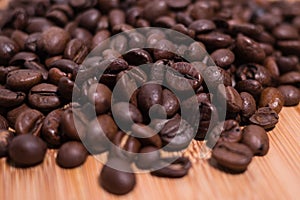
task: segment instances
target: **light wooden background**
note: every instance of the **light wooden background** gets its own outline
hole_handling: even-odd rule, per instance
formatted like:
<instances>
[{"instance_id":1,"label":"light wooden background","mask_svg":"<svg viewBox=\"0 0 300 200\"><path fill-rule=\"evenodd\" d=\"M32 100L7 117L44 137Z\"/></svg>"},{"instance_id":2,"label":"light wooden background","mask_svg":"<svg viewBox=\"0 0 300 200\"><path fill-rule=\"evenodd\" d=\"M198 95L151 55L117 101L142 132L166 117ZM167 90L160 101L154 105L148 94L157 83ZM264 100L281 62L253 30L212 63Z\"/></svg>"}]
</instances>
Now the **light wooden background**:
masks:
<instances>
[{"instance_id":1,"label":"light wooden background","mask_svg":"<svg viewBox=\"0 0 300 200\"><path fill-rule=\"evenodd\" d=\"M85 200L128 199L137 200L182 199L186 200L201 199L293 199L300 199L300 106L292 108L284 108L280 115L280 121L276 128L269 133L270 139L270 150L266 157L255 157L245 173L238 175L227 174L215 169L208 164L208 161L200 158L197 152L199 146L195 141L191 146L187 154L193 158L193 166L188 175L184 178L175 180L153 177L148 174L141 174L137 175L137 185L133 191L127 195L119 197L106 193L98 184L98 178L102 164L94 159L93 157L89 157L87 161L82 167L70 170L65 170L58 167L55 162L55 151L49 151L42 165L28 169L17 169L8 165L5 159L0 159L0 200L51 200L55 199L78 200ZM6 0L0 0L0 7L6 4Z\"/></svg>"}]
</instances>

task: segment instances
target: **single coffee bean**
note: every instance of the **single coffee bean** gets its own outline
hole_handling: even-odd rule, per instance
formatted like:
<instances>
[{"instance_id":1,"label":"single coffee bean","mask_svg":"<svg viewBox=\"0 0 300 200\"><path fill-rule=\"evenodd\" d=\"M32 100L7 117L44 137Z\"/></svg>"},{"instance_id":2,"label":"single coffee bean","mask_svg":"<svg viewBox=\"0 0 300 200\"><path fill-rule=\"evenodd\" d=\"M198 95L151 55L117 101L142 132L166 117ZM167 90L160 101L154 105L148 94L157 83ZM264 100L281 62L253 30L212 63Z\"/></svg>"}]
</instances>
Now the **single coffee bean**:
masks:
<instances>
[{"instance_id":1,"label":"single coffee bean","mask_svg":"<svg viewBox=\"0 0 300 200\"><path fill-rule=\"evenodd\" d=\"M55 55L60 54L64 52L66 46L70 39L70 37L69 33L62 29L57 27L52 27L43 32L42 35L41 40L38 41L40 48L50 55Z\"/></svg>"},{"instance_id":2,"label":"single coffee bean","mask_svg":"<svg viewBox=\"0 0 300 200\"><path fill-rule=\"evenodd\" d=\"M143 113L143 114L147 114L148 113L150 108L154 105L157 104L161 105L162 103L162 86L158 84L150 83L146 84L144 84L140 89L138 95L138 101L139 107Z\"/></svg>"},{"instance_id":3,"label":"single coffee bean","mask_svg":"<svg viewBox=\"0 0 300 200\"><path fill-rule=\"evenodd\" d=\"M0 89L0 106L3 107L12 107L17 106L21 104L22 104L26 97L26 95L22 92L14 92L10 90L6 89Z\"/></svg>"},{"instance_id":4,"label":"single coffee bean","mask_svg":"<svg viewBox=\"0 0 300 200\"><path fill-rule=\"evenodd\" d=\"M144 18L152 22L156 19L161 16L165 16L168 12L168 6L166 2L167 1L163 1L159 0L160 1L155 1L147 3L145 7L144 8L143 14Z\"/></svg>"},{"instance_id":5,"label":"single coffee bean","mask_svg":"<svg viewBox=\"0 0 300 200\"><path fill-rule=\"evenodd\" d=\"M248 80L239 81L236 86L237 91L240 92L246 92L254 96L252 97L259 97L263 89L261 83L255 80L248 79Z\"/></svg>"},{"instance_id":6,"label":"single coffee bean","mask_svg":"<svg viewBox=\"0 0 300 200\"><path fill-rule=\"evenodd\" d=\"M133 124L131 128L132 132L131 135L136 138L141 142L143 146L154 146L158 148L161 148L162 144L161 138L159 136L151 127L141 124Z\"/></svg>"},{"instance_id":7,"label":"single coffee bean","mask_svg":"<svg viewBox=\"0 0 300 200\"><path fill-rule=\"evenodd\" d=\"M0 65L4 65L8 63L11 58L19 51L19 47L14 41L9 38L4 36L0 36Z\"/></svg>"},{"instance_id":8,"label":"single coffee bean","mask_svg":"<svg viewBox=\"0 0 300 200\"><path fill-rule=\"evenodd\" d=\"M143 117L140 111L132 104L124 102L120 102L113 105L111 111L112 109L114 119L115 121L122 130L130 130L133 123L142 123L143 121Z\"/></svg>"},{"instance_id":9,"label":"single coffee bean","mask_svg":"<svg viewBox=\"0 0 300 200\"><path fill-rule=\"evenodd\" d=\"M39 136L41 132L42 125L45 117L44 116L42 113L37 110L32 109L28 109L20 114L17 118L15 124L15 128L14 126L17 135L27 134L31 134L35 136Z\"/></svg>"},{"instance_id":10,"label":"single coffee bean","mask_svg":"<svg viewBox=\"0 0 300 200\"><path fill-rule=\"evenodd\" d=\"M212 49L226 48L233 44L233 40L230 35L224 34L225 33L215 32L210 32L212 33L205 34L201 34L197 35L197 39L202 42L204 43L207 48Z\"/></svg>"},{"instance_id":11,"label":"single coffee bean","mask_svg":"<svg viewBox=\"0 0 300 200\"><path fill-rule=\"evenodd\" d=\"M175 57L176 47L171 41L164 39L162 39L154 45L153 56L155 60L169 59L170 60L174 58Z\"/></svg>"},{"instance_id":12,"label":"single coffee bean","mask_svg":"<svg viewBox=\"0 0 300 200\"><path fill-rule=\"evenodd\" d=\"M80 26L87 29L91 31L94 31L98 24L98 22L101 16L101 13L96 9L90 9L81 13L78 17L78 22L79 26Z\"/></svg>"},{"instance_id":13,"label":"single coffee bean","mask_svg":"<svg viewBox=\"0 0 300 200\"><path fill-rule=\"evenodd\" d=\"M300 41L298 40L289 40L285 41L281 41L277 42L277 47L278 45L279 50L281 50L283 54L288 55L294 55L299 56L300 54Z\"/></svg>"},{"instance_id":14,"label":"single coffee bean","mask_svg":"<svg viewBox=\"0 0 300 200\"><path fill-rule=\"evenodd\" d=\"M227 105L227 110L232 113L238 113L242 108L243 101L242 100L240 95L233 87L229 86L228 85L225 89L225 90L221 87L219 87L219 91L218 95L220 95L219 99L222 101L222 99L226 99Z\"/></svg>"},{"instance_id":15,"label":"single coffee bean","mask_svg":"<svg viewBox=\"0 0 300 200\"><path fill-rule=\"evenodd\" d=\"M119 58L118 58L114 60L113 60L106 69L104 73L112 74L116 74L120 72L128 69L129 67L128 63L123 59Z\"/></svg>"},{"instance_id":16,"label":"single coffee bean","mask_svg":"<svg viewBox=\"0 0 300 200\"><path fill-rule=\"evenodd\" d=\"M291 71L295 71L297 67L297 65L299 62L299 61L298 57L294 56L290 56L286 57L285 56L281 56L277 58L276 57L276 62L278 65L278 67L282 75L283 74Z\"/></svg>"},{"instance_id":17,"label":"single coffee bean","mask_svg":"<svg viewBox=\"0 0 300 200\"><path fill-rule=\"evenodd\" d=\"M182 119L173 119L169 121L168 121L159 133L164 146L164 149L168 151L177 151L182 150L188 147L188 146L194 137L195 135L195 131L193 127L186 121Z\"/></svg>"},{"instance_id":18,"label":"single coffee bean","mask_svg":"<svg viewBox=\"0 0 300 200\"><path fill-rule=\"evenodd\" d=\"M32 88L31 89L29 94L28 97L29 104L34 108L43 112L48 112L57 108L61 105L61 103L59 98L57 95L57 86L51 84L43 83L38 85L37 85Z\"/></svg>"},{"instance_id":19,"label":"single coffee bean","mask_svg":"<svg viewBox=\"0 0 300 200\"><path fill-rule=\"evenodd\" d=\"M284 104L284 98L280 91L278 89L271 87L267 87L269 88L266 88L262 91L259 102L259 107L267 107L267 106L274 110L275 112L280 113L281 110Z\"/></svg>"},{"instance_id":20,"label":"single coffee bean","mask_svg":"<svg viewBox=\"0 0 300 200\"><path fill-rule=\"evenodd\" d=\"M263 108L259 108L249 119L252 124L258 125L262 127L267 130L274 128L275 126L278 122L279 117L277 113L272 109L268 107L261 107Z\"/></svg>"},{"instance_id":21,"label":"single coffee bean","mask_svg":"<svg viewBox=\"0 0 300 200\"><path fill-rule=\"evenodd\" d=\"M189 169L191 168L191 164L190 160L186 157L180 157L173 161L175 159L171 157L172 158L164 158L160 160L160 161L163 166L163 162L165 166L166 164L165 162L169 163L171 160L171 164L167 166L151 172L151 175L160 177L175 178L180 178L188 174Z\"/></svg>"},{"instance_id":22,"label":"single coffee bean","mask_svg":"<svg viewBox=\"0 0 300 200\"><path fill-rule=\"evenodd\" d=\"M157 18L154 23L154 24L156 27L169 28L173 27L176 23L175 19L171 17L167 16L162 16L158 18Z\"/></svg>"},{"instance_id":23,"label":"single coffee bean","mask_svg":"<svg viewBox=\"0 0 300 200\"><path fill-rule=\"evenodd\" d=\"M272 32L276 39L281 40L289 40L298 39L299 35L297 29L291 25L283 23L283 24L280 25L274 28Z\"/></svg>"},{"instance_id":24,"label":"single coffee bean","mask_svg":"<svg viewBox=\"0 0 300 200\"><path fill-rule=\"evenodd\" d=\"M0 82L1 84L5 84L6 83L6 79L8 74L13 71L21 69L19 68L21 67L13 66L6 66L8 67L1 66L0 69Z\"/></svg>"},{"instance_id":25,"label":"single coffee bean","mask_svg":"<svg viewBox=\"0 0 300 200\"><path fill-rule=\"evenodd\" d=\"M48 75L48 79L49 83L51 83L55 85L58 85L61 78L64 77L70 78L71 76L71 75L61 71L60 69L56 68L51 68L49 71Z\"/></svg>"},{"instance_id":26,"label":"single coffee bean","mask_svg":"<svg viewBox=\"0 0 300 200\"><path fill-rule=\"evenodd\" d=\"M195 34L200 34L210 32L217 28L216 27L213 21L205 19L201 19L197 20L193 22L189 25L189 29L193 30L197 33Z\"/></svg>"},{"instance_id":27,"label":"single coffee bean","mask_svg":"<svg viewBox=\"0 0 300 200\"><path fill-rule=\"evenodd\" d=\"M256 102L252 95L246 92L241 92L240 95L242 99L243 104L242 102L241 116L248 120L255 112L256 110Z\"/></svg>"},{"instance_id":28,"label":"single coffee bean","mask_svg":"<svg viewBox=\"0 0 300 200\"><path fill-rule=\"evenodd\" d=\"M280 70L278 66L274 57L267 57L264 62L264 66L269 72L271 76L272 80L272 85L273 85L277 84L279 76L280 76Z\"/></svg>"},{"instance_id":29,"label":"single coffee bean","mask_svg":"<svg viewBox=\"0 0 300 200\"><path fill-rule=\"evenodd\" d=\"M191 0L183 0L179 1L175 0L167 0L167 4L169 7L170 8L176 10L183 9L187 7L191 2Z\"/></svg>"},{"instance_id":30,"label":"single coffee bean","mask_svg":"<svg viewBox=\"0 0 300 200\"><path fill-rule=\"evenodd\" d=\"M291 85L282 85L277 88L280 92L282 95L284 99L284 106L295 106L299 104L300 98L300 93L299 89Z\"/></svg>"},{"instance_id":31,"label":"single coffee bean","mask_svg":"<svg viewBox=\"0 0 300 200\"><path fill-rule=\"evenodd\" d=\"M246 170L252 159L253 155L252 150L244 144L239 143L221 142L214 147L214 148L212 152L212 156L211 159L217 162L218 165L225 168L227 170L234 172L242 172Z\"/></svg>"},{"instance_id":32,"label":"single coffee bean","mask_svg":"<svg viewBox=\"0 0 300 200\"><path fill-rule=\"evenodd\" d=\"M64 111L60 109L56 109L48 114L44 120L41 131L41 135L42 137L47 143L50 146L56 147L60 145L62 141L61 130L60 132L61 121L61 117L63 112Z\"/></svg>"},{"instance_id":33,"label":"single coffee bean","mask_svg":"<svg viewBox=\"0 0 300 200\"><path fill-rule=\"evenodd\" d=\"M95 107L97 115L105 113L110 109L111 105L111 101L112 93L111 91L106 85L102 84L92 84L88 92L88 97L91 103L95 105Z\"/></svg>"},{"instance_id":34,"label":"single coffee bean","mask_svg":"<svg viewBox=\"0 0 300 200\"><path fill-rule=\"evenodd\" d=\"M30 33L28 34L39 32L43 32L47 30L48 29L53 26L53 23L45 18L37 17L35 17L30 19L28 24L26 28L26 32Z\"/></svg>"},{"instance_id":35,"label":"single coffee bean","mask_svg":"<svg viewBox=\"0 0 300 200\"><path fill-rule=\"evenodd\" d=\"M158 148L153 146L147 146L141 149L140 149L139 153L135 162L136 166L140 169L151 169L152 166L156 164L160 159L160 152Z\"/></svg>"},{"instance_id":36,"label":"single coffee bean","mask_svg":"<svg viewBox=\"0 0 300 200\"><path fill-rule=\"evenodd\" d=\"M139 66L145 64L152 63L152 58L150 54L146 51L142 49L135 49L130 51L124 55L123 56L125 60L129 63L129 65Z\"/></svg>"},{"instance_id":37,"label":"single coffee bean","mask_svg":"<svg viewBox=\"0 0 300 200\"><path fill-rule=\"evenodd\" d=\"M101 115L89 122L87 129L87 133L83 139L83 143L87 146L88 151L93 154L98 154L103 152L109 149L110 145L118 131L118 128L116 124L112 118L108 115Z\"/></svg>"},{"instance_id":38,"label":"single coffee bean","mask_svg":"<svg viewBox=\"0 0 300 200\"><path fill-rule=\"evenodd\" d=\"M90 47L92 42L93 36L87 29L81 28L77 27L79 28L76 28L70 33L72 38L74 39L74 38L82 40L89 49Z\"/></svg>"},{"instance_id":39,"label":"single coffee bean","mask_svg":"<svg viewBox=\"0 0 300 200\"><path fill-rule=\"evenodd\" d=\"M78 39L72 39L74 40L70 40L67 44L64 51L64 58L69 59L73 61L77 64L81 64L84 61L88 54L88 48L84 43L82 40Z\"/></svg>"},{"instance_id":40,"label":"single coffee bean","mask_svg":"<svg viewBox=\"0 0 300 200\"><path fill-rule=\"evenodd\" d=\"M34 52L38 52L38 51L40 47L38 43L39 40L40 42L42 35L42 33L38 32L30 34L27 38L26 38L24 46L25 50L26 50Z\"/></svg>"},{"instance_id":41,"label":"single coffee bean","mask_svg":"<svg viewBox=\"0 0 300 200\"><path fill-rule=\"evenodd\" d=\"M271 85L272 81L271 75L269 71L263 66L258 64L254 64L248 63L249 64L242 65L236 70L236 74L237 80L245 80L250 79L257 80L260 84L261 82L262 86L267 87Z\"/></svg>"},{"instance_id":42,"label":"single coffee bean","mask_svg":"<svg viewBox=\"0 0 300 200\"><path fill-rule=\"evenodd\" d=\"M9 64L12 65L22 65L26 62L35 61L39 62L39 59L37 55L33 53L29 52L20 52L18 53L11 58L13 59L10 59Z\"/></svg>"},{"instance_id":43,"label":"single coffee bean","mask_svg":"<svg viewBox=\"0 0 300 200\"><path fill-rule=\"evenodd\" d=\"M19 30L15 30L11 35L11 39L20 47L20 50L25 49L25 42L28 36L28 34L24 32Z\"/></svg>"},{"instance_id":44,"label":"single coffee bean","mask_svg":"<svg viewBox=\"0 0 300 200\"><path fill-rule=\"evenodd\" d=\"M7 112L7 113L6 117L9 123L9 126L14 128L15 127L15 123L18 116L23 112L29 109L31 109L27 106L28 105L24 103L24 104L21 105Z\"/></svg>"},{"instance_id":45,"label":"single coffee bean","mask_svg":"<svg viewBox=\"0 0 300 200\"><path fill-rule=\"evenodd\" d=\"M8 152L8 148L10 144L14 137L14 134L10 131L6 129L0 129L0 158L5 157L7 156Z\"/></svg>"},{"instance_id":46,"label":"single coffee bean","mask_svg":"<svg viewBox=\"0 0 300 200\"><path fill-rule=\"evenodd\" d=\"M56 156L56 161L58 165L64 168L74 168L79 166L83 164L85 161L88 155L88 153L84 146L83 147L82 143L75 141L71 141L63 144L58 151L57 158Z\"/></svg>"},{"instance_id":47,"label":"single coffee bean","mask_svg":"<svg viewBox=\"0 0 300 200\"><path fill-rule=\"evenodd\" d=\"M119 195L123 195L129 193L134 187L136 183L136 178L130 165L126 160L124 160L117 158L113 158L109 160L108 160L106 164L103 167L100 174L99 181L100 185L107 191L114 194ZM122 171L121 171L117 169L122 169Z\"/></svg>"},{"instance_id":48,"label":"single coffee bean","mask_svg":"<svg viewBox=\"0 0 300 200\"><path fill-rule=\"evenodd\" d=\"M261 34L263 31L263 27L261 26L256 25L247 23L241 23L234 20L230 21L229 22L229 31L233 34L241 33L246 35L250 37L255 37L257 35Z\"/></svg>"},{"instance_id":49,"label":"single coffee bean","mask_svg":"<svg viewBox=\"0 0 300 200\"><path fill-rule=\"evenodd\" d=\"M298 86L300 82L300 72L294 71L286 73L285 74L280 76L279 81L280 84L287 85L293 85Z\"/></svg>"},{"instance_id":50,"label":"single coffee bean","mask_svg":"<svg viewBox=\"0 0 300 200\"><path fill-rule=\"evenodd\" d=\"M111 34L108 30L104 29L105 30L101 30L96 33L93 38L92 43L91 49L97 48L97 51L98 49L101 53L102 47L104 51L104 48L108 48L108 44L107 40L111 35Z\"/></svg>"},{"instance_id":51,"label":"single coffee bean","mask_svg":"<svg viewBox=\"0 0 300 200\"><path fill-rule=\"evenodd\" d=\"M0 129L3 130L8 130L9 126L9 124L7 120L1 115L0 116Z\"/></svg>"},{"instance_id":52,"label":"single coffee bean","mask_svg":"<svg viewBox=\"0 0 300 200\"><path fill-rule=\"evenodd\" d=\"M10 72L7 76L6 84L8 88L9 88L15 91L21 91L26 92L32 88L33 86L38 84L42 82L43 77L41 72L33 70L25 69L21 69L23 70L18 70Z\"/></svg>"},{"instance_id":53,"label":"single coffee bean","mask_svg":"<svg viewBox=\"0 0 300 200\"><path fill-rule=\"evenodd\" d=\"M255 125L249 125L243 129L243 137L241 141L241 143L245 144L251 149L255 156L256 155L262 156L266 155L269 149L269 140L268 136L266 132L262 127Z\"/></svg>"},{"instance_id":54,"label":"single coffee bean","mask_svg":"<svg viewBox=\"0 0 300 200\"><path fill-rule=\"evenodd\" d=\"M162 98L163 100L162 105L166 112L168 118L172 117L176 114L180 107L180 104L178 99L175 94L170 91L171 90L165 89L162 92Z\"/></svg>"},{"instance_id":55,"label":"single coffee bean","mask_svg":"<svg viewBox=\"0 0 300 200\"><path fill-rule=\"evenodd\" d=\"M24 135L20 135L14 138L10 143L8 151L10 160L17 166L20 167L30 167L38 164L42 162L43 161L47 150L47 146L45 142L41 139L40 138L30 134L26 134Z\"/></svg>"},{"instance_id":56,"label":"single coffee bean","mask_svg":"<svg viewBox=\"0 0 300 200\"><path fill-rule=\"evenodd\" d=\"M109 20L111 27L113 27L117 25L124 24L125 24L126 20L125 22L126 17L124 11L123 11L119 9L114 9L109 12Z\"/></svg>"},{"instance_id":57,"label":"single coffee bean","mask_svg":"<svg viewBox=\"0 0 300 200\"><path fill-rule=\"evenodd\" d=\"M235 61L235 56L232 51L231 51L228 49L221 49L214 51L211 55L211 56L214 61L216 65L222 68L226 68L230 65Z\"/></svg>"}]
</instances>

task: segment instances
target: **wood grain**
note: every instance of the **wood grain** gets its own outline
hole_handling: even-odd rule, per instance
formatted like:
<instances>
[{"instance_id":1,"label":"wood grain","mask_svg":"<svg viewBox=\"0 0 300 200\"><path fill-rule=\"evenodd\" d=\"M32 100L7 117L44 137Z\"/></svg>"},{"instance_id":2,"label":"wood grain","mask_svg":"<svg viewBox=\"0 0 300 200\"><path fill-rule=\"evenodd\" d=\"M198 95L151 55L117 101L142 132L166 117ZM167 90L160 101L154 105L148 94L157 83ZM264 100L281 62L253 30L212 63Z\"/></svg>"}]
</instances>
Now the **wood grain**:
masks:
<instances>
[{"instance_id":1,"label":"wood grain","mask_svg":"<svg viewBox=\"0 0 300 200\"><path fill-rule=\"evenodd\" d=\"M11 166L6 163L5 159L1 159L0 168L0 200L35 200L66 199L79 200L110 199L152 199L202 199L206 198L213 199L299 199L300 193L300 133L299 129L300 125L300 106L291 108L284 108L280 115L280 122L274 130L269 132L270 140L270 150L266 157L255 157L245 173L237 175L227 174L216 169L210 166L207 160L201 159L199 153L195 153L195 149L199 148L201 143L194 142L187 153L193 158L193 166L188 175L184 178L175 180L162 178L153 177L148 174L137 174L137 185L132 193L127 195L120 197L109 194L102 189L98 184L98 178L102 164L90 156L86 163L80 168L69 170L59 168L55 163L55 151L49 151L47 156L42 165L33 168L25 169L18 169Z\"/></svg>"}]
</instances>

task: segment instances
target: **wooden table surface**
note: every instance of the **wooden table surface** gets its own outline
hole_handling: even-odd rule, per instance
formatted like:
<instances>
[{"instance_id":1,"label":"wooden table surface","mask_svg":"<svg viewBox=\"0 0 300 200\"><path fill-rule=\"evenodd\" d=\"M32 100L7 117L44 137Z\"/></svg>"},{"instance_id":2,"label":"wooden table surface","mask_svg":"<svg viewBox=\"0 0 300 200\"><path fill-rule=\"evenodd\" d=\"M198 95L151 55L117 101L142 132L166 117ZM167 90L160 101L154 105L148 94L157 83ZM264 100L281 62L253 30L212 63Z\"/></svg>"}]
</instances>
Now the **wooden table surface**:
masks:
<instances>
[{"instance_id":1,"label":"wooden table surface","mask_svg":"<svg viewBox=\"0 0 300 200\"><path fill-rule=\"evenodd\" d=\"M110 199L141 199L145 200L174 199L238 199L300 199L300 106L294 107L284 108L280 115L280 120L276 128L272 131L268 133L270 138L270 150L266 157L255 157L245 173L237 175L227 174L216 169L210 166L207 160L201 159L196 149L200 146L195 142L191 144L190 151L186 153L193 158L193 165L187 176L181 179L174 180L170 179L153 177L148 174L137 174L137 184L134 190L127 195L119 197L106 193L98 184L98 178L102 164L90 156L85 164L81 167L70 170L61 169L55 163L55 151L49 151L42 165L27 169L19 169L12 167L6 163L5 159L1 159L0 168L0 200L34 200L55 199L92 200L99 199L103 200Z\"/></svg>"}]
</instances>

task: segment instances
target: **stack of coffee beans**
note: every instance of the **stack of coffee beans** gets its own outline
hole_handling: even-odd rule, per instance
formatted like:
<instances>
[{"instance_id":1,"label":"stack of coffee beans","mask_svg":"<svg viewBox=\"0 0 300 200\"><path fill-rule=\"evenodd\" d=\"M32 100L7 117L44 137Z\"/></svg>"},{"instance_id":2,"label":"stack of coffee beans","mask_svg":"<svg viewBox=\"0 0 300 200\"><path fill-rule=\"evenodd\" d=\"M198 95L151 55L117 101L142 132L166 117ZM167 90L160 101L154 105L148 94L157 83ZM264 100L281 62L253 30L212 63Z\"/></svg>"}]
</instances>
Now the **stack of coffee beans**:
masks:
<instances>
[{"instance_id":1,"label":"stack of coffee beans","mask_svg":"<svg viewBox=\"0 0 300 200\"><path fill-rule=\"evenodd\" d=\"M275 2L258 4L254 1L214 0L40 0L33 1L17 0L11 2L8 9L0 11L0 157L7 157L16 167L29 167L42 163L48 147L59 149L57 155L57 164L64 168L73 168L82 165L89 154L100 154L109 150L107 165L101 170L99 181L104 189L115 194L126 194L134 188L136 180L132 167L133 162L137 168L151 170L151 174L155 176L177 178L185 176L192 165L187 157L163 157L158 150L164 147L168 152L181 151L187 147L193 138L197 140L205 140L208 147L212 148L210 163L222 170L232 173L244 172L254 156L265 156L269 149L269 139L266 131L273 129L279 119L279 114L283 106L296 106L300 99L300 70L299 66L300 50L300 3ZM177 31L196 41L186 46L179 46L174 44L181 37L169 38L164 31L149 31L146 35L137 31L129 32L128 37L121 35L103 49L99 59L93 61L93 67L82 67L83 63L94 48L116 34L140 28L152 27L160 27ZM214 73L198 73L192 62L208 59L202 54L204 49L209 55L217 67L202 66L206 69L215 69ZM190 104L188 98L181 102L173 91L186 92L187 88L192 88L195 94L198 114L194 112L195 108L188 108ZM185 105L192 115L198 115L197 131L187 119L182 119L182 111ZM114 98L113 91L118 81L122 97L129 98L127 102ZM213 103L214 99L225 100L226 110L220 111L218 106ZM218 83L213 87L220 91L217 95L212 95L206 81ZM133 83L142 85L132 93L126 94ZM109 65L99 81L97 76L108 61ZM126 75L129 70L135 78L136 82L132 82ZM141 70L138 66L153 63L147 70ZM164 74L163 64L172 69ZM95 112L95 117L86 116L88 111ZM145 45L157 48L134 48ZM221 84L216 74L222 74ZM156 114L156 120L151 117L151 111ZM221 113L225 111L225 119L220 118ZM160 84L159 80L165 81L167 86ZM178 50L184 58L175 54ZM78 74L89 74L83 78ZM125 130L119 126L126 124ZM212 123L212 130L208 131ZM152 126L147 126L151 122Z\"/></svg>"}]
</instances>

